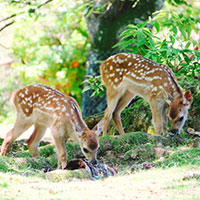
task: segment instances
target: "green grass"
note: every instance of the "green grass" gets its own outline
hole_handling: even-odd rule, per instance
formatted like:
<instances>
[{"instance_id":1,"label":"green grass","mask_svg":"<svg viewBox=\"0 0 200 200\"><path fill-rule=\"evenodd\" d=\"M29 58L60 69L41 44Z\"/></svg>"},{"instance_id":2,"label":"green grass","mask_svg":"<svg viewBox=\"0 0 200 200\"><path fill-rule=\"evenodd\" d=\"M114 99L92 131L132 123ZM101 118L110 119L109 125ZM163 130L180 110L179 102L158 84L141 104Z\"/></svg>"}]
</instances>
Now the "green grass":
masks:
<instances>
[{"instance_id":1,"label":"green grass","mask_svg":"<svg viewBox=\"0 0 200 200\"><path fill-rule=\"evenodd\" d=\"M200 149L198 148L192 148L194 149L183 150L179 150L170 155L170 156L163 161L162 162L158 162L157 165L159 167L165 167L182 166L192 165L199 166L200 168Z\"/></svg>"}]
</instances>

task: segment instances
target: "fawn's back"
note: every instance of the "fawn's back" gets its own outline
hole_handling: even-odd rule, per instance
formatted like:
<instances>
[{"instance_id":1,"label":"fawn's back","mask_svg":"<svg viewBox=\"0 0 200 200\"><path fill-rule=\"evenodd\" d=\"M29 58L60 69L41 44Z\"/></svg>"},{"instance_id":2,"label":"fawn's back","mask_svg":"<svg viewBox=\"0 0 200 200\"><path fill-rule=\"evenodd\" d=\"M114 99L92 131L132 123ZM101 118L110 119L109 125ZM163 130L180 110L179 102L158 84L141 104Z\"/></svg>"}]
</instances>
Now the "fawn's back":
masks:
<instances>
[{"instance_id":1,"label":"fawn's back","mask_svg":"<svg viewBox=\"0 0 200 200\"><path fill-rule=\"evenodd\" d=\"M76 121L75 108L74 110L75 105L78 112L80 112L79 107L76 102L73 98L65 95L56 90L53 89L45 85L41 85L40 84L36 85L31 85L17 91L14 95L14 96L13 100L16 107L18 114L19 112L23 113L25 118L29 118L33 123L38 122L36 123L43 124L48 127L50 126L57 121L61 123L67 123L67 121L71 120L74 122Z\"/></svg>"},{"instance_id":2,"label":"fawn's back","mask_svg":"<svg viewBox=\"0 0 200 200\"><path fill-rule=\"evenodd\" d=\"M170 95L175 96L180 94L181 90L172 71L166 66L162 64L157 63L153 61L136 54L132 54L130 53L126 54L120 53L112 56L108 59L102 64L100 69L102 78L108 90L117 90L122 89L122 92L128 89L128 90L132 91L135 95L138 95L148 100L152 97L157 95L162 89L166 90Z\"/></svg>"}]
</instances>

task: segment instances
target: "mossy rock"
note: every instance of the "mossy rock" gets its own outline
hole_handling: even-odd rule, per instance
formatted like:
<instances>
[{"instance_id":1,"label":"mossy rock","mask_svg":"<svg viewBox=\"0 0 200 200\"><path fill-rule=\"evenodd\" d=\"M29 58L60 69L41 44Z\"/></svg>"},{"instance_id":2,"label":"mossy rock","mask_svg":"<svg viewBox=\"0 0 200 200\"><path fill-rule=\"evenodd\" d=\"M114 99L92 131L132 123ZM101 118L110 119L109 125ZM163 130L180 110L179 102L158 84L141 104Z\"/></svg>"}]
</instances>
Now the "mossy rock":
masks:
<instances>
[{"instance_id":1,"label":"mossy rock","mask_svg":"<svg viewBox=\"0 0 200 200\"><path fill-rule=\"evenodd\" d=\"M75 179L90 179L91 181L92 177L91 175L87 170L83 169L78 169L76 170L56 170L49 172L45 174L45 178L53 182L59 182L57 181L66 182L71 181Z\"/></svg>"},{"instance_id":2,"label":"mossy rock","mask_svg":"<svg viewBox=\"0 0 200 200\"><path fill-rule=\"evenodd\" d=\"M3 172L9 172L26 175L35 175L40 174L47 171L55 170L56 168L55 162L57 165L57 161L52 160L41 157L35 158L26 157L28 158L23 157L19 158L20 157L10 157L4 156L6 157L0 157L0 171Z\"/></svg>"}]
</instances>

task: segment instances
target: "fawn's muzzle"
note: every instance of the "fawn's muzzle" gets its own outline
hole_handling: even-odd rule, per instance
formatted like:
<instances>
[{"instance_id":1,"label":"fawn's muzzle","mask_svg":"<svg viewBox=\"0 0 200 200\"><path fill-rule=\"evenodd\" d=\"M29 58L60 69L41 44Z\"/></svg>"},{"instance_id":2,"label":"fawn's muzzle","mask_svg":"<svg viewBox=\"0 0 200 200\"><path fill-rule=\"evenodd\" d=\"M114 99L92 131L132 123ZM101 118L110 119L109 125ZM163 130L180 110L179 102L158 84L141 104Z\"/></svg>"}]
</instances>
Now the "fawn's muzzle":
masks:
<instances>
[{"instance_id":1,"label":"fawn's muzzle","mask_svg":"<svg viewBox=\"0 0 200 200\"><path fill-rule=\"evenodd\" d=\"M170 131L170 135L175 136L175 135L179 135L179 133L180 133L178 129L173 129Z\"/></svg>"}]
</instances>

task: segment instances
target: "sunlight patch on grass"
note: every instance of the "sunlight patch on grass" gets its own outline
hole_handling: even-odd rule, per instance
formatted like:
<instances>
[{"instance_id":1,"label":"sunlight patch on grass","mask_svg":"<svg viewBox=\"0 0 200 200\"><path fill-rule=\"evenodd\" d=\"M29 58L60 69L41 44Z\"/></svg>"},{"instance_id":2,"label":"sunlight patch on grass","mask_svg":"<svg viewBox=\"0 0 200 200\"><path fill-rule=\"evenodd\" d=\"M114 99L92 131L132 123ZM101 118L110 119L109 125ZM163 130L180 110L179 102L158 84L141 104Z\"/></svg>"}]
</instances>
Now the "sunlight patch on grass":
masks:
<instances>
[{"instance_id":1,"label":"sunlight patch on grass","mask_svg":"<svg viewBox=\"0 0 200 200\"><path fill-rule=\"evenodd\" d=\"M130 173L126 175L118 175L114 177L110 177L106 179L95 181L91 181L84 179L71 181L59 182L54 183L44 179L35 177L28 177L10 174L0 173L0 184L7 184L7 187L1 187L0 194L1 197L5 197L9 199L67 199L80 200L93 199L97 200L108 199L122 200L123 199L128 200L139 199L143 200L146 199L153 200L158 199L162 200L169 199L183 200L190 199L197 199L200 195L200 186L199 181L195 179L185 180L182 178L189 173L195 173L199 172L199 167L171 167L173 168L159 169L155 169L139 171L134 173Z\"/></svg>"}]
</instances>

